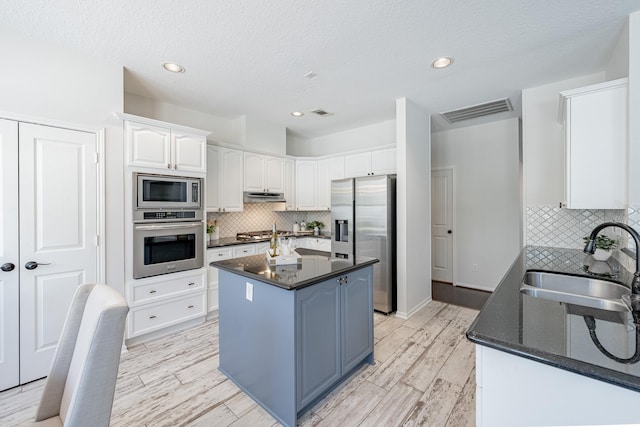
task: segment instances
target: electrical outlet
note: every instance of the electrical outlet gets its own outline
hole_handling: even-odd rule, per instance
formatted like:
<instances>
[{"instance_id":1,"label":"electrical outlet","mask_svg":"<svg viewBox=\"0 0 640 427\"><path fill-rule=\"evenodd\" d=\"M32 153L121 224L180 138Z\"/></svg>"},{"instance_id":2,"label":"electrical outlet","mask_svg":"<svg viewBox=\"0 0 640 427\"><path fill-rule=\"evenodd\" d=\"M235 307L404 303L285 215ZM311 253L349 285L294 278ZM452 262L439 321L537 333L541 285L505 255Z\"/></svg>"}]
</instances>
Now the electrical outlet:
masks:
<instances>
[{"instance_id":1,"label":"electrical outlet","mask_svg":"<svg viewBox=\"0 0 640 427\"><path fill-rule=\"evenodd\" d=\"M479 265L477 264L472 264L472 271L474 272L478 272L479 270Z\"/></svg>"},{"instance_id":2,"label":"electrical outlet","mask_svg":"<svg viewBox=\"0 0 640 427\"><path fill-rule=\"evenodd\" d=\"M253 301L253 284L246 282L246 299L251 302Z\"/></svg>"}]
</instances>

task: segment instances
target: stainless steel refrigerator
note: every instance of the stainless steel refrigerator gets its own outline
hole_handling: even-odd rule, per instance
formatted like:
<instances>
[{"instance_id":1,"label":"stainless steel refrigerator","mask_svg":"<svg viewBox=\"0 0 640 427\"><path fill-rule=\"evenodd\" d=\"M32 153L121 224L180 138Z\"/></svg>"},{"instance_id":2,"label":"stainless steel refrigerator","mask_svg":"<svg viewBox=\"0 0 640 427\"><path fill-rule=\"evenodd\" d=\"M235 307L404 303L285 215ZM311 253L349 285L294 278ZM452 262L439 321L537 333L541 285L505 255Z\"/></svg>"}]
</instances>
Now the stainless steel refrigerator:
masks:
<instances>
[{"instance_id":1,"label":"stainless steel refrigerator","mask_svg":"<svg viewBox=\"0 0 640 427\"><path fill-rule=\"evenodd\" d=\"M332 181L331 194L332 246L332 257L351 259L356 256L365 256L378 258L380 262L373 265L374 277L374 310L386 313L396 311L396 175L380 175L338 180Z\"/></svg>"}]
</instances>

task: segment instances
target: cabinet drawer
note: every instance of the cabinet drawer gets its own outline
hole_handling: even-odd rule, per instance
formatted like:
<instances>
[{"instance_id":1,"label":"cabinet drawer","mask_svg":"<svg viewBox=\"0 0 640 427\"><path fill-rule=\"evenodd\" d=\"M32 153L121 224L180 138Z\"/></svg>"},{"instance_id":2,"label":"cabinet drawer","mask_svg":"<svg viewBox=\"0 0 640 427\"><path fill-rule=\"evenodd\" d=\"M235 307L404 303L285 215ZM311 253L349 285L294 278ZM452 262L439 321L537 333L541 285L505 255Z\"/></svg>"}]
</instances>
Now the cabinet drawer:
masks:
<instances>
[{"instance_id":1,"label":"cabinet drawer","mask_svg":"<svg viewBox=\"0 0 640 427\"><path fill-rule=\"evenodd\" d=\"M133 337L201 316L206 315L206 300L207 296L205 292L200 292L188 296L163 303L155 304L150 307L144 307L132 310L130 314L130 332L129 337Z\"/></svg>"},{"instance_id":2,"label":"cabinet drawer","mask_svg":"<svg viewBox=\"0 0 640 427\"><path fill-rule=\"evenodd\" d=\"M207 257L208 263L218 261L225 260L233 258L233 250L229 246L225 248L215 249L211 249L207 250Z\"/></svg>"},{"instance_id":3,"label":"cabinet drawer","mask_svg":"<svg viewBox=\"0 0 640 427\"><path fill-rule=\"evenodd\" d=\"M233 257L235 258L253 255L256 253L256 249L255 245L251 244L253 245L245 245L237 246L233 248Z\"/></svg>"},{"instance_id":4,"label":"cabinet drawer","mask_svg":"<svg viewBox=\"0 0 640 427\"><path fill-rule=\"evenodd\" d=\"M182 293L190 292L199 289L204 289L204 285L203 274L195 276L185 277L178 279L163 280L141 285L134 285L132 293L133 297L131 304L133 306L143 303L148 303L157 300L163 299L169 296L178 295Z\"/></svg>"}]
</instances>

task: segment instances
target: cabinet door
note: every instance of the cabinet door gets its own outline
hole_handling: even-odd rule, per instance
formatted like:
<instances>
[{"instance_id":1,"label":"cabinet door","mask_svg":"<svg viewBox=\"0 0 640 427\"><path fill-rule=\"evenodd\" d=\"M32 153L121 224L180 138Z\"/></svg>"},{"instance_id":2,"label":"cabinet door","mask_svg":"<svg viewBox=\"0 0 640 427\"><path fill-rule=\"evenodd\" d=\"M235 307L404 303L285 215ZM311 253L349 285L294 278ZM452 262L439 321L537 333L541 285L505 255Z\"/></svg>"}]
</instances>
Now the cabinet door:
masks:
<instances>
[{"instance_id":1,"label":"cabinet door","mask_svg":"<svg viewBox=\"0 0 640 427\"><path fill-rule=\"evenodd\" d=\"M367 356L373 352L373 297L372 270L368 267L348 274L346 282L340 286L341 298L341 317L342 321L341 342L341 352L342 374L346 374Z\"/></svg>"},{"instance_id":2,"label":"cabinet door","mask_svg":"<svg viewBox=\"0 0 640 427\"><path fill-rule=\"evenodd\" d=\"M626 169L624 161L627 144L627 89L626 85L591 92L569 98L567 104L565 130L567 134L566 195L567 207L575 209L624 209L626 205Z\"/></svg>"},{"instance_id":3,"label":"cabinet door","mask_svg":"<svg viewBox=\"0 0 640 427\"><path fill-rule=\"evenodd\" d=\"M377 150L371 152L371 170L372 174L376 175L391 174L396 173L396 148L389 148L391 149Z\"/></svg>"},{"instance_id":4,"label":"cabinet door","mask_svg":"<svg viewBox=\"0 0 640 427\"><path fill-rule=\"evenodd\" d=\"M182 171L201 172L206 172L206 138L202 136L189 134L180 132L172 131L171 135L173 154L173 169Z\"/></svg>"},{"instance_id":5,"label":"cabinet door","mask_svg":"<svg viewBox=\"0 0 640 427\"><path fill-rule=\"evenodd\" d=\"M227 212L241 212L243 208L243 154L241 151L228 149L220 149L220 155L221 159L220 168L221 172L220 177L222 184L220 191L221 199L222 211Z\"/></svg>"},{"instance_id":6,"label":"cabinet door","mask_svg":"<svg viewBox=\"0 0 640 427\"><path fill-rule=\"evenodd\" d=\"M166 170L172 168L171 153L171 132L169 129L127 121L125 127L127 137L128 149L128 165L142 167L158 168Z\"/></svg>"},{"instance_id":7,"label":"cabinet door","mask_svg":"<svg viewBox=\"0 0 640 427\"><path fill-rule=\"evenodd\" d=\"M264 173L264 156L252 153L244 153L244 191L248 191L261 192L266 191L266 187L263 181Z\"/></svg>"},{"instance_id":8,"label":"cabinet door","mask_svg":"<svg viewBox=\"0 0 640 427\"><path fill-rule=\"evenodd\" d=\"M264 184L266 191L273 192L283 192L284 190L283 174L284 164L284 159L276 157L264 157Z\"/></svg>"},{"instance_id":9,"label":"cabinet door","mask_svg":"<svg viewBox=\"0 0 640 427\"><path fill-rule=\"evenodd\" d=\"M18 123L7 120L0 120L0 192L2 196L0 200L0 264L9 269L13 263L13 269L9 271L0 271L0 391L19 385L20 366L19 355L19 274L20 270L19 247L18 183Z\"/></svg>"},{"instance_id":10,"label":"cabinet door","mask_svg":"<svg viewBox=\"0 0 640 427\"><path fill-rule=\"evenodd\" d=\"M207 294L207 306L209 312L218 309L218 269L209 265L212 262L230 259L233 257L233 250L229 246L224 248L214 249L207 250L207 267L208 265L207 276L208 287Z\"/></svg>"},{"instance_id":11,"label":"cabinet door","mask_svg":"<svg viewBox=\"0 0 640 427\"><path fill-rule=\"evenodd\" d=\"M317 172L316 174L317 165L316 161L302 160L300 161L296 161L296 198L297 210L316 210L316 192Z\"/></svg>"},{"instance_id":12,"label":"cabinet door","mask_svg":"<svg viewBox=\"0 0 640 427\"><path fill-rule=\"evenodd\" d=\"M218 147L207 144L207 164L206 187L206 210L211 211L217 211L221 208L220 199L220 191L221 187L219 178L220 172L219 166L220 164L220 151Z\"/></svg>"},{"instance_id":13,"label":"cabinet door","mask_svg":"<svg viewBox=\"0 0 640 427\"><path fill-rule=\"evenodd\" d=\"M301 408L308 404L341 376L340 362L340 289L337 280L333 278L315 285L296 291L296 396L297 408Z\"/></svg>"},{"instance_id":14,"label":"cabinet door","mask_svg":"<svg viewBox=\"0 0 640 427\"><path fill-rule=\"evenodd\" d=\"M345 178L345 163L344 156L339 156L337 157L333 157L330 159L331 163L331 180L341 179Z\"/></svg>"},{"instance_id":15,"label":"cabinet door","mask_svg":"<svg viewBox=\"0 0 640 427\"><path fill-rule=\"evenodd\" d=\"M332 159L323 159L317 161L317 175L316 186L317 184L316 206L318 210L330 210L331 200L331 188L332 166Z\"/></svg>"},{"instance_id":16,"label":"cabinet door","mask_svg":"<svg viewBox=\"0 0 640 427\"><path fill-rule=\"evenodd\" d=\"M371 154L367 152L368 153L361 153L344 156L344 160L345 178L364 176L370 175L371 171Z\"/></svg>"},{"instance_id":17,"label":"cabinet door","mask_svg":"<svg viewBox=\"0 0 640 427\"><path fill-rule=\"evenodd\" d=\"M283 187L285 199L286 200L285 207L286 210L294 210L296 206L295 199L295 161L290 159L284 159L284 182Z\"/></svg>"}]
</instances>

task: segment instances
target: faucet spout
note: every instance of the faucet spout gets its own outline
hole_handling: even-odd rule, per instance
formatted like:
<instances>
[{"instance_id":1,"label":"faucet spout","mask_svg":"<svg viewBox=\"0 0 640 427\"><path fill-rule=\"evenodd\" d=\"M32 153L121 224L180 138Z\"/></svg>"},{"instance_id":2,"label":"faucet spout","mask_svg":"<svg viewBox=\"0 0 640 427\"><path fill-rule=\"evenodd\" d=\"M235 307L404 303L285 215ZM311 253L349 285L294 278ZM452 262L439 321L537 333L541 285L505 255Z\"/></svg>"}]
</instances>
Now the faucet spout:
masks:
<instances>
[{"instance_id":1,"label":"faucet spout","mask_svg":"<svg viewBox=\"0 0 640 427\"><path fill-rule=\"evenodd\" d=\"M605 228L610 227L617 227L622 229L629 233L635 242L636 266L633 279L631 284L632 294L640 294L640 234L634 229L626 224L617 222L606 222L597 226L593 229L583 251L588 254L593 254L596 248L595 245L596 238L599 232Z\"/></svg>"}]
</instances>

